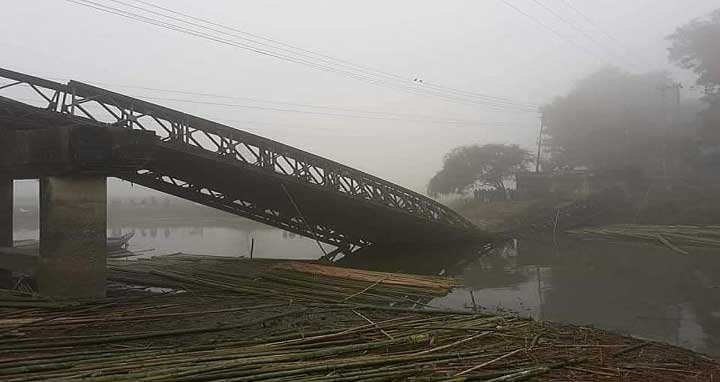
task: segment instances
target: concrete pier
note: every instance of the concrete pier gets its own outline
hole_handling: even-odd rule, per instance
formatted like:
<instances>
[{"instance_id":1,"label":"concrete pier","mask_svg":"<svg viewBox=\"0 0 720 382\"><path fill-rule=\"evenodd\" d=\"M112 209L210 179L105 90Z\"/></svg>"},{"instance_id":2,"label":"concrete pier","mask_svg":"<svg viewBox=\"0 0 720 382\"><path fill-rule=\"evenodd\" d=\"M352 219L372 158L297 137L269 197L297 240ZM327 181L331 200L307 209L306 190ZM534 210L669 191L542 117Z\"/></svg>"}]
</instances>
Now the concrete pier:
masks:
<instances>
[{"instance_id":1,"label":"concrete pier","mask_svg":"<svg viewBox=\"0 0 720 382\"><path fill-rule=\"evenodd\" d=\"M2 177L0 180L0 247L13 247L13 191L14 193L13 179ZM11 288L11 272L8 270L0 268L0 288Z\"/></svg>"},{"instance_id":2,"label":"concrete pier","mask_svg":"<svg viewBox=\"0 0 720 382\"><path fill-rule=\"evenodd\" d=\"M9 178L0 178L0 246L7 247L11 247L13 244L13 191L14 193L13 179Z\"/></svg>"},{"instance_id":3,"label":"concrete pier","mask_svg":"<svg viewBox=\"0 0 720 382\"><path fill-rule=\"evenodd\" d=\"M37 279L39 292L43 295L59 298L96 298L105 296L106 276L106 219L107 183L105 177L48 177L40 179L40 256L38 264Z\"/></svg>"}]
</instances>

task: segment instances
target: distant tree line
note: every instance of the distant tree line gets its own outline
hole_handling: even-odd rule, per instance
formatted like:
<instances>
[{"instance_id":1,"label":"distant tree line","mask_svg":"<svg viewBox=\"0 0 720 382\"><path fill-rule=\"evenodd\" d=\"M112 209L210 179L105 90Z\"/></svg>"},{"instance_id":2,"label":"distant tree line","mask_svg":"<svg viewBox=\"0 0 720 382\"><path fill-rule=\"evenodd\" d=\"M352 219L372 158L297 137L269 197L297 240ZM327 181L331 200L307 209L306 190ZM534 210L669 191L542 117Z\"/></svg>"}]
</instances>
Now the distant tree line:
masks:
<instances>
[{"instance_id":1,"label":"distant tree line","mask_svg":"<svg viewBox=\"0 0 720 382\"><path fill-rule=\"evenodd\" d=\"M691 70L698 76L696 84L703 89L704 95L703 100L708 107L701 113L701 129L702 137L708 145L720 146L720 9L717 9L706 18L695 20L677 29L674 33L667 38L673 43L669 50L669 57L672 62L683 68Z\"/></svg>"},{"instance_id":2,"label":"distant tree line","mask_svg":"<svg viewBox=\"0 0 720 382\"><path fill-rule=\"evenodd\" d=\"M548 159L544 165L547 170L561 170L581 167L593 170L629 168L641 169L644 173L675 176L694 171L706 171L720 153L720 9L705 18L699 19L679 28L670 37L669 60L683 68L691 70L698 76L697 84L705 94L700 101L693 99L682 99L683 87L664 72L633 74L614 68L605 68L580 80L568 94L555 100L542 108L545 126L544 141Z\"/></svg>"},{"instance_id":3,"label":"distant tree line","mask_svg":"<svg viewBox=\"0 0 720 382\"><path fill-rule=\"evenodd\" d=\"M680 67L693 71L697 76L697 85L704 94L700 99L683 99L684 87L664 72L632 74L613 67L604 68L578 81L569 93L554 100L541 108L544 126L543 143L543 171L558 171L579 169L596 170L634 169L649 175L680 176L691 173L716 172L720 169L720 8L704 18L698 19L680 27L670 36L669 61ZM488 144L463 146L454 149L445 156L442 169L429 181L428 192L432 197L444 194L465 194L473 190L488 189L506 193L505 183L515 172L527 169L532 160L531 153L515 145Z\"/></svg>"}]
</instances>

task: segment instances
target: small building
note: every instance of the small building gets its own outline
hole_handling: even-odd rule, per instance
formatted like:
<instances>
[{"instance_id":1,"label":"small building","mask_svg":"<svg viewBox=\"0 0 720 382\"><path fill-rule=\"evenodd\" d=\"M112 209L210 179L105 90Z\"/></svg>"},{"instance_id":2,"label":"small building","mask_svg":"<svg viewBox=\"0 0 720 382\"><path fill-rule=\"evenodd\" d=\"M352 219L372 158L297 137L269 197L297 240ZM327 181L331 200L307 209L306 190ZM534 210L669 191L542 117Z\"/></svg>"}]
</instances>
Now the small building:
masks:
<instances>
[{"instance_id":1,"label":"small building","mask_svg":"<svg viewBox=\"0 0 720 382\"><path fill-rule=\"evenodd\" d=\"M540 173L526 172L516 173L517 200L527 200L554 197L573 199L586 197L592 193L612 188L619 188L628 193L638 187L642 183L644 178L641 171L633 170L610 170L598 172L586 171L573 171L546 173Z\"/></svg>"}]
</instances>

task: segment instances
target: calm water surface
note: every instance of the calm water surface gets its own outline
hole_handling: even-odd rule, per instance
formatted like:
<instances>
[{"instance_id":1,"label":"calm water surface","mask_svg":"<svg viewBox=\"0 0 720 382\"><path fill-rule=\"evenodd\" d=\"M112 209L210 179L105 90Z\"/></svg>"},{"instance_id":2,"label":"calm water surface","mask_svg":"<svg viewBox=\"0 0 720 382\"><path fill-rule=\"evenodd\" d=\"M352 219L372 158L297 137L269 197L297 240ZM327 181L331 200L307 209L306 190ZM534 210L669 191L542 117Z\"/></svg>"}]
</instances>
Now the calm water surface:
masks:
<instances>
[{"instance_id":1,"label":"calm water surface","mask_svg":"<svg viewBox=\"0 0 720 382\"><path fill-rule=\"evenodd\" d=\"M536 318L596 327L669 343L720 356L720 253L694 251L688 256L678 254L661 246L646 244L582 240L561 237L556 240L549 239L520 240L514 241L485 255L465 258L451 272L447 266L438 266L436 274L447 273L461 278L464 286L445 297L434 300L431 305L455 308L468 308L472 306L470 295L471 290L478 305L485 311L509 311ZM233 225L224 221L215 223L211 220L193 224L155 220L132 224L111 224L107 234L115 236L129 232L137 233L131 242L131 250L155 249L147 255L165 254L178 252L230 256L249 256L251 242L254 238L254 257L270 258L317 259L322 253L315 242L280 230L261 228L249 224ZM15 239L37 238L38 230L25 228L15 231ZM413 272L413 262L409 261L404 267L389 266L387 271ZM432 268L424 264L424 272Z\"/></svg>"}]
</instances>

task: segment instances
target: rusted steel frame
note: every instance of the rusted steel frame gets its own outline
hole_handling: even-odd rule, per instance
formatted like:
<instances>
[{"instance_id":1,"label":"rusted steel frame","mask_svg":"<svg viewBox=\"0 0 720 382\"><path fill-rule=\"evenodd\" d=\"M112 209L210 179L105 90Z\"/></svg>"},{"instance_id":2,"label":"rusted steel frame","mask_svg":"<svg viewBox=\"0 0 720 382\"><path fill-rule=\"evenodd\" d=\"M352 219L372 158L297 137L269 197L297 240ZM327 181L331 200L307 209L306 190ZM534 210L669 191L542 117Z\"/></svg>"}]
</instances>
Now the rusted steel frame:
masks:
<instances>
[{"instance_id":1,"label":"rusted steel frame","mask_svg":"<svg viewBox=\"0 0 720 382\"><path fill-rule=\"evenodd\" d=\"M241 156L241 154L237 148L238 148L239 142L235 141L236 140L232 140L230 141L229 142L229 149L231 149L235 160L239 160L238 158L242 157Z\"/></svg>"},{"instance_id":2,"label":"rusted steel frame","mask_svg":"<svg viewBox=\"0 0 720 382\"><path fill-rule=\"evenodd\" d=\"M28 84L31 88L48 102L48 106L52 104L52 100L48 97L42 92L38 89L36 85L31 83L28 83Z\"/></svg>"},{"instance_id":3,"label":"rusted steel frame","mask_svg":"<svg viewBox=\"0 0 720 382\"><path fill-rule=\"evenodd\" d=\"M53 93L52 99L48 105L47 110L55 111L60 100L61 91L54 90Z\"/></svg>"},{"instance_id":4,"label":"rusted steel frame","mask_svg":"<svg viewBox=\"0 0 720 382\"><path fill-rule=\"evenodd\" d=\"M402 201L400 197L390 192L389 192L386 187L384 193L388 199L392 201L393 204L399 208L401 208L401 205Z\"/></svg>"},{"instance_id":5,"label":"rusted steel frame","mask_svg":"<svg viewBox=\"0 0 720 382\"><path fill-rule=\"evenodd\" d=\"M320 176L320 174L316 166L315 166L308 164L307 167L307 174L312 180L311 184L312 183L319 185L322 185L322 177L319 178L315 175ZM315 170L315 174L313 174L313 170Z\"/></svg>"},{"instance_id":6,"label":"rusted steel frame","mask_svg":"<svg viewBox=\"0 0 720 382\"><path fill-rule=\"evenodd\" d=\"M50 89L59 90L67 90L67 86L64 84L45 79L6 69L0 67L0 77L11 79L22 83L33 84L38 86Z\"/></svg>"},{"instance_id":7,"label":"rusted steel frame","mask_svg":"<svg viewBox=\"0 0 720 382\"><path fill-rule=\"evenodd\" d=\"M247 163L255 164L259 164L260 160L260 148L258 147L252 146L245 142L240 143L246 148L247 148L250 153L255 157L255 161L254 163L247 161Z\"/></svg>"},{"instance_id":8,"label":"rusted steel frame","mask_svg":"<svg viewBox=\"0 0 720 382\"><path fill-rule=\"evenodd\" d=\"M366 185L361 178L356 181L357 185L356 186L358 194L359 195L365 198L372 200L373 196L372 194L368 194L365 187Z\"/></svg>"},{"instance_id":9,"label":"rusted steel frame","mask_svg":"<svg viewBox=\"0 0 720 382\"><path fill-rule=\"evenodd\" d=\"M130 120L131 126L135 126L135 125L139 126L141 130L146 131L148 131L148 129L137 119L143 116L132 116Z\"/></svg>"},{"instance_id":10,"label":"rusted steel frame","mask_svg":"<svg viewBox=\"0 0 720 382\"><path fill-rule=\"evenodd\" d=\"M273 172L280 173L282 173L281 172L277 170L279 168L278 161L279 154L273 151L270 151L270 156L272 167ZM286 174L285 174L286 176L288 175Z\"/></svg>"},{"instance_id":11,"label":"rusted steel frame","mask_svg":"<svg viewBox=\"0 0 720 382\"><path fill-rule=\"evenodd\" d=\"M239 134L245 135L249 137L253 140L263 141L268 142L273 142L263 138L255 136L251 134L244 132L240 132L231 128L227 133L234 135L241 135ZM152 105L148 107L156 107L161 108L160 111L162 113L166 112L175 113L180 113L169 109L147 103L143 103L147 106ZM209 127L212 130L217 130L214 128L211 126L223 126L218 124L213 124L208 121L202 121L207 125L202 127L202 131ZM439 209L445 208L444 206L434 205L433 208L441 208ZM326 162L321 157L319 162ZM197 121L201 119L193 118L193 121ZM357 190L353 190L354 193L357 193ZM354 172L359 173L356 169ZM428 201L429 204L434 202ZM199 127L195 127L196 129L200 129ZM220 134L219 131L216 133ZM253 142L247 142L250 143L255 143ZM270 166L267 167L270 168ZM407 193L408 192L402 192Z\"/></svg>"},{"instance_id":12,"label":"rusted steel frame","mask_svg":"<svg viewBox=\"0 0 720 382\"><path fill-rule=\"evenodd\" d=\"M339 186L338 190L342 191L346 191L343 193L350 194L351 194L351 189L347 181L346 177L342 176L338 176L337 181L338 179L338 186Z\"/></svg>"},{"instance_id":13,"label":"rusted steel frame","mask_svg":"<svg viewBox=\"0 0 720 382\"><path fill-rule=\"evenodd\" d=\"M296 175L296 168L294 165L295 161L291 162L289 158L288 158L284 155L280 156L279 157L289 169L290 170L286 170L278 159L277 163L278 167L287 175L295 177Z\"/></svg>"},{"instance_id":14,"label":"rusted steel frame","mask_svg":"<svg viewBox=\"0 0 720 382\"><path fill-rule=\"evenodd\" d=\"M17 81L16 82L0 86L0 90L8 88L21 84L22 84L27 82Z\"/></svg>"},{"instance_id":15,"label":"rusted steel frame","mask_svg":"<svg viewBox=\"0 0 720 382\"><path fill-rule=\"evenodd\" d=\"M235 145L234 149L236 153L236 158L238 161L250 164L251 163L249 159L244 156L243 154L237 147L243 143L237 143L239 144Z\"/></svg>"},{"instance_id":16,"label":"rusted steel frame","mask_svg":"<svg viewBox=\"0 0 720 382\"><path fill-rule=\"evenodd\" d=\"M231 147L229 142L230 140L229 138L221 137L220 138L220 146L218 150L221 155L224 156L229 156L231 153Z\"/></svg>"},{"instance_id":17,"label":"rusted steel frame","mask_svg":"<svg viewBox=\"0 0 720 382\"><path fill-rule=\"evenodd\" d=\"M64 114L67 107L67 103L68 93L64 91L57 91L62 94L62 102L60 102L59 107L55 107L57 108L53 111L56 111Z\"/></svg>"},{"instance_id":18,"label":"rusted steel frame","mask_svg":"<svg viewBox=\"0 0 720 382\"><path fill-rule=\"evenodd\" d=\"M182 129L180 122L175 121L171 121L170 124L170 130L169 134L168 139L172 141L181 139L181 127ZM157 117L152 116L155 118Z\"/></svg>"},{"instance_id":19,"label":"rusted steel frame","mask_svg":"<svg viewBox=\"0 0 720 382\"><path fill-rule=\"evenodd\" d=\"M346 189L346 191L350 191L350 194L354 193L353 192L349 190L347 190L347 187L341 187ZM317 178L314 179L317 181ZM307 173L307 171L304 172ZM303 164L305 164L304 162ZM311 173L310 175L312 175ZM428 215L429 217L429 214Z\"/></svg>"},{"instance_id":20,"label":"rusted steel frame","mask_svg":"<svg viewBox=\"0 0 720 382\"><path fill-rule=\"evenodd\" d=\"M327 256L327 253L325 249L321 244L318 238L319 236L312 225L301 211L298 205L292 195L287 189L285 185L281 183L281 187L283 191L291 203L296 212L303 222L313 234L313 238L314 237L319 248L323 254L323 258Z\"/></svg>"},{"instance_id":21,"label":"rusted steel frame","mask_svg":"<svg viewBox=\"0 0 720 382\"><path fill-rule=\"evenodd\" d=\"M118 115L109 107L103 102L98 102L99 105L116 119L116 121L113 125L120 126L120 124L125 122L127 120L123 117ZM123 109L118 109L121 110Z\"/></svg>"},{"instance_id":22,"label":"rusted steel frame","mask_svg":"<svg viewBox=\"0 0 720 382\"><path fill-rule=\"evenodd\" d=\"M353 196L358 196L357 191L356 182L354 178L352 177L346 177L344 178L348 188L348 193Z\"/></svg>"},{"instance_id":23,"label":"rusted steel frame","mask_svg":"<svg viewBox=\"0 0 720 382\"><path fill-rule=\"evenodd\" d=\"M346 191L343 193L350 195L352 195L352 186L348 180L348 177L344 176L345 175L340 175L338 178L338 184L340 187L340 191Z\"/></svg>"},{"instance_id":24,"label":"rusted steel frame","mask_svg":"<svg viewBox=\"0 0 720 382\"><path fill-rule=\"evenodd\" d=\"M315 238L322 242L333 245L338 245L349 242L359 246L369 245L369 242L362 240L352 240L342 234L323 226L315 225L310 229L305 226L305 221L285 217L277 211L267 208L259 207L251 202L235 198L216 190L200 187L188 182L172 177L160 175L151 171L123 176L123 179L204 204L238 215L261 221L266 224L308 237ZM208 193L201 192L202 189L207 189Z\"/></svg>"},{"instance_id":25,"label":"rusted steel frame","mask_svg":"<svg viewBox=\"0 0 720 382\"><path fill-rule=\"evenodd\" d=\"M185 132L183 135L186 140L185 143L190 144L190 140L191 141L196 144L193 146L203 149L207 150L198 141L194 138L193 134L198 131L202 131L200 130L191 128L188 124L185 127Z\"/></svg>"},{"instance_id":26,"label":"rusted steel frame","mask_svg":"<svg viewBox=\"0 0 720 382\"><path fill-rule=\"evenodd\" d=\"M273 156L274 152L264 145L259 145L258 149L260 156L260 161L258 162L258 166L263 169L273 171L271 172L275 173L274 166L274 160Z\"/></svg>"},{"instance_id":27,"label":"rusted steel frame","mask_svg":"<svg viewBox=\"0 0 720 382\"><path fill-rule=\"evenodd\" d=\"M285 165L291 167L290 170L292 171L288 171L278 159L277 157L275 161L276 165L276 168L280 170L284 175L293 176L294 176L292 170L292 166L291 166L286 162L285 161ZM279 157L282 158L284 157Z\"/></svg>"},{"instance_id":28,"label":"rusted steel frame","mask_svg":"<svg viewBox=\"0 0 720 382\"><path fill-rule=\"evenodd\" d=\"M71 108L73 111L76 106L79 110L80 110L90 119L96 122L99 122L93 115L86 110L85 109L82 105L75 102L72 103Z\"/></svg>"},{"instance_id":29,"label":"rusted steel frame","mask_svg":"<svg viewBox=\"0 0 720 382\"><path fill-rule=\"evenodd\" d=\"M299 161L295 158L289 158L286 156L284 156L293 169L292 173L294 177L297 177L299 174Z\"/></svg>"},{"instance_id":30,"label":"rusted steel frame","mask_svg":"<svg viewBox=\"0 0 720 382\"><path fill-rule=\"evenodd\" d=\"M221 144L216 141L214 137L206 131L202 130L198 130L201 132L216 146L216 151L220 149L221 149ZM209 148L203 147L205 149L211 151Z\"/></svg>"},{"instance_id":31,"label":"rusted steel frame","mask_svg":"<svg viewBox=\"0 0 720 382\"><path fill-rule=\"evenodd\" d=\"M116 119L120 120L125 118L126 113L126 109L120 106L118 102L111 97L106 97L102 102L96 99L96 102L106 107L106 110L112 114ZM121 114L119 117L114 111L113 113L111 106L118 110Z\"/></svg>"},{"instance_id":32,"label":"rusted steel frame","mask_svg":"<svg viewBox=\"0 0 720 382\"><path fill-rule=\"evenodd\" d=\"M11 72L12 76L6 78L18 80L28 78L33 83L41 86L66 92L70 88L72 99L68 112L66 103L68 94L63 94L63 111L74 115L74 107L76 106L91 119L96 120L76 102L76 96L78 92L84 97L115 98L118 108L134 110L139 109L155 117L160 117L170 122L181 120L188 131L193 126L193 132L200 130L231 138L255 146L271 146L273 151L291 157L303 157L302 161L306 164L311 161L312 165L325 170L331 166L341 169L346 184L348 179L366 179L385 184L391 189L399 194L398 198L404 203L395 203L409 206L415 203L419 208L414 208L428 212L415 215L438 223L465 228L473 228L472 224L438 203L413 192L365 173L303 151L245 132L237 130L160 106L88 85L72 81L67 86L34 77ZM352 187L341 187L331 188L337 192L344 192L357 197L358 191ZM184 134L183 142L205 149L192 137L192 133ZM381 202L375 199L374 193L365 193L365 199ZM316 177L309 174L315 182L322 184ZM0 70L0 77L8 71ZM389 206L385 201L382 205ZM273 172L280 173L273 168ZM414 199L414 203L409 202Z\"/></svg>"},{"instance_id":33,"label":"rusted steel frame","mask_svg":"<svg viewBox=\"0 0 720 382\"><path fill-rule=\"evenodd\" d=\"M83 97L78 100L77 97L73 102L76 106L79 105L89 102L100 102L96 100L97 96L92 96L90 97Z\"/></svg>"},{"instance_id":34,"label":"rusted steel frame","mask_svg":"<svg viewBox=\"0 0 720 382\"><path fill-rule=\"evenodd\" d=\"M168 134L168 135L172 135L172 130L167 127L165 123L164 123L159 119L154 116L150 116L155 122L165 130Z\"/></svg>"}]
</instances>

